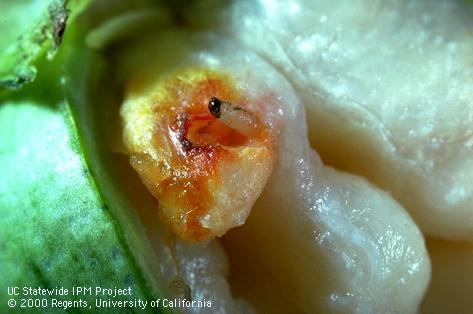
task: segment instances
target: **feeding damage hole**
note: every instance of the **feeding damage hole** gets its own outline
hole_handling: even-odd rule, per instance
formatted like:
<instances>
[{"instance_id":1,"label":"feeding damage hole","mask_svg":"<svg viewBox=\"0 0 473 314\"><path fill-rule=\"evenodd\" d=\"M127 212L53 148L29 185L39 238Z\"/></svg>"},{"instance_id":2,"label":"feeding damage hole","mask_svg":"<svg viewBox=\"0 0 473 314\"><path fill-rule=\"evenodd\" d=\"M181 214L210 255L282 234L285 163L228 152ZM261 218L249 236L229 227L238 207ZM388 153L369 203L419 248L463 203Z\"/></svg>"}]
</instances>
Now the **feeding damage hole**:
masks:
<instances>
[{"instance_id":1,"label":"feeding damage hole","mask_svg":"<svg viewBox=\"0 0 473 314\"><path fill-rule=\"evenodd\" d=\"M227 101L220 100L216 97L211 97L208 102L209 113L194 113L182 112L178 113L174 124L171 128L174 132L183 153L204 149L208 149L217 144L228 146L236 146L244 144L250 138L256 135L260 128L257 117L249 111L235 105Z\"/></svg>"}]
</instances>

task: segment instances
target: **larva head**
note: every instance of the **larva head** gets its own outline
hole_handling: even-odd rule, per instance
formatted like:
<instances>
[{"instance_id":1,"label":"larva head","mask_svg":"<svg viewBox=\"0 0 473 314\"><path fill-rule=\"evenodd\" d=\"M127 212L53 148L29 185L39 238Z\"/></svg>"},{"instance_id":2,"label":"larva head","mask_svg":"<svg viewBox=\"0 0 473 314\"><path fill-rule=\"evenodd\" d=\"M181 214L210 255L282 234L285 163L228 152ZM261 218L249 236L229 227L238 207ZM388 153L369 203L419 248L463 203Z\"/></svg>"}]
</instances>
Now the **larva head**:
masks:
<instances>
[{"instance_id":1,"label":"larva head","mask_svg":"<svg viewBox=\"0 0 473 314\"><path fill-rule=\"evenodd\" d=\"M198 69L184 70L145 84L137 80L130 82L125 100L121 109L121 115L124 122L124 142L130 157L130 162L148 189L159 202L159 212L162 219L181 238L191 241L204 241L224 234L228 229L243 224L254 202L261 192L270 174L274 156L275 134L263 121L259 116L262 111L253 109L263 106L268 106L267 99L249 99L235 88L236 84L230 76L213 71ZM209 101L222 98L229 103L238 105L235 116L230 110L225 113L233 123L225 123L209 112ZM239 124L234 122L246 117L253 121L255 132L249 133L237 128L248 128L245 121ZM240 111L244 111L244 117Z\"/></svg>"},{"instance_id":2,"label":"larva head","mask_svg":"<svg viewBox=\"0 0 473 314\"><path fill-rule=\"evenodd\" d=\"M212 115L219 119L221 113L220 111L221 103L221 102L218 98L214 97L212 97L209 99L208 108Z\"/></svg>"}]
</instances>

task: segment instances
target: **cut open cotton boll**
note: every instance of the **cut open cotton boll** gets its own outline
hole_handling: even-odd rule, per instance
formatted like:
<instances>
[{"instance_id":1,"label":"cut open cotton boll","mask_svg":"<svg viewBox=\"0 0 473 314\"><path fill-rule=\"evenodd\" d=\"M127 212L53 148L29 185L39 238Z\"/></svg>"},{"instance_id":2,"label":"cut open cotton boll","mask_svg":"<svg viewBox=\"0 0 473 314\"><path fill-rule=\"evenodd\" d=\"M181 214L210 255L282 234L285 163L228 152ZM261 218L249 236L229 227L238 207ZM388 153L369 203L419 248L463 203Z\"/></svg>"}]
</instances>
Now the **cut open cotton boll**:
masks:
<instances>
[{"instance_id":1,"label":"cut open cotton boll","mask_svg":"<svg viewBox=\"0 0 473 314\"><path fill-rule=\"evenodd\" d=\"M173 232L185 240L200 241L222 235L231 227L243 224L223 237L224 247L229 257L232 289L249 300L257 310L274 312L292 309L301 312L369 312L390 311L415 312L429 280L430 267L422 236L416 226L402 208L386 194L359 178L324 167L315 152L309 148L303 106L289 82L270 65L257 56L217 36L172 33L144 39L135 45L123 58L119 76L127 87L121 113L124 124L124 145L132 165L151 194L158 199L158 212ZM179 190L169 193L158 191L168 175L175 180L188 177L173 160L197 143L203 147L216 142L234 155L211 173L220 183L214 186L204 184L215 205L205 213L196 216L199 227L210 234L187 233L185 214L179 212L188 205L185 184L180 195ZM250 115L234 116L238 123L218 121L230 132L244 128L262 129L257 132L240 132L245 138L224 143L213 134L204 137L198 133L181 137L182 125L207 122L212 96L227 103L229 111L240 107ZM209 254L214 242L189 248L189 244L181 244L196 255L189 259L211 265L213 261L200 254ZM181 275L191 293L197 291L206 280L222 280L226 272L216 272L203 281L192 281L193 272ZM186 269L186 258L179 257L179 243L175 257L181 269ZM216 287L206 286L206 292L219 294ZM191 144L181 144L186 138ZM384 298L387 290L391 298ZM196 87L203 86L203 93Z\"/></svg>"}]
</instances>

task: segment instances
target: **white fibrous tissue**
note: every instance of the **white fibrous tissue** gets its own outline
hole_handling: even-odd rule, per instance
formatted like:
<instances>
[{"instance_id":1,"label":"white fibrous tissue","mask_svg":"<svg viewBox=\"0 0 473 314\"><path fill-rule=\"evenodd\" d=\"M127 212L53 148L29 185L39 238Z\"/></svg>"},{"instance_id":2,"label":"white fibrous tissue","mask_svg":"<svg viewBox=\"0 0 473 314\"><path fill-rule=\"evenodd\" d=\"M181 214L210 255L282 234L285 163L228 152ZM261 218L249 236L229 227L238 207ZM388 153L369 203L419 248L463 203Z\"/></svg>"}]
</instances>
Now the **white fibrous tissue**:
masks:
<instances>
[{"instance_id":1,"label":"white fibrous tissue","mask_svg":"<svg viewBox=\"0 0 473 314\"><path fill-rule=\"evenodd\" d=\"M224 5L211 1L196 1L182 17L195 31L169 30L147 35L117 55L121 65L117 76L127 86L120 112L123 123L123 151L151 194L157 199L161 221L178 237L171 249L160 249L162 274L176 274L193 300L211 299L216 308L185 310L189 312L250 313L414 313L420 310L453 309L440 306L458 280L467 287L473 285L471 265L460 260L473 260L473 28L473 12L461 2L449 1L274 1L254 0ZM458 311L472 304L466 293L456 293ZM450 268L464 275L448 276ZM455 257L449 262L444 251Z\"/></svg>"}]
</instances>

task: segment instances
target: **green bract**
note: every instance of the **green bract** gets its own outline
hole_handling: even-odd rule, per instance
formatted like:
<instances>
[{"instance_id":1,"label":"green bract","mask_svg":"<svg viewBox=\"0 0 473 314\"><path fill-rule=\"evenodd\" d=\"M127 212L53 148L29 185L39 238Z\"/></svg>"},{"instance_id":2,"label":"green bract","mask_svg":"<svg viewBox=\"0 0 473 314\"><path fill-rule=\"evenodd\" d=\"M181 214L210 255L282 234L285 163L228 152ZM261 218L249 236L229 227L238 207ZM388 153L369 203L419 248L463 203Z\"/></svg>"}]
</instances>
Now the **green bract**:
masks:
<instances>
[{"instance_id":1,"label":"green bract","mask_svg":"<svg viewBox=\"0 0 473 314\"><path fill-rule=\"evenodd\" d=\"M84 286L131 287L134 293L129 299L141 298L148 301L151 297L148 287L138 270L118 227L107 210L107 205L99 194L82 155L76 132L67 103L59 98L44 99L49 86L42 85L39 79L31 88L2 102L0 109L0 165L2 176L0 184L0 263L2 267L0 308L6 309L6 291L9 286L53 288ZM92 304L95 298L86 295L83 299ZM45 91L36 93L35 89ZM70 300L77 299L71 296Z\"/></svg>"}]
</instances>

